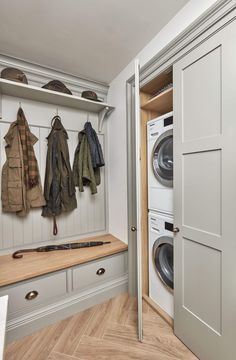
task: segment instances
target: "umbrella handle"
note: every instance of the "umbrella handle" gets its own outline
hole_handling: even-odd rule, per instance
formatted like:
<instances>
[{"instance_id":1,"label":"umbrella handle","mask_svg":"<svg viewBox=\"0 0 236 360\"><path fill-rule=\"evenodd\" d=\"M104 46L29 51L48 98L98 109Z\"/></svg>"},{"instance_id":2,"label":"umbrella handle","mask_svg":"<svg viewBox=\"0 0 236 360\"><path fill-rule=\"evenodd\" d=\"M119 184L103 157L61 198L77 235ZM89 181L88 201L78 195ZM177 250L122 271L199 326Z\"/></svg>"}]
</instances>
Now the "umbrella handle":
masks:
<instances>
[{"instance_id":1,"label":"umbrella handle","mask_svg":"<svg viewBox=\"0 0 236 360\"><path fill-rule=\"evenodd\" d=\"M37 250L33 249L22 249L24 250L19 250L13 253L12 256L14 259L19 259L23 257L23 253L30 252L34 252Z\"/></svg>"}]
</instances>

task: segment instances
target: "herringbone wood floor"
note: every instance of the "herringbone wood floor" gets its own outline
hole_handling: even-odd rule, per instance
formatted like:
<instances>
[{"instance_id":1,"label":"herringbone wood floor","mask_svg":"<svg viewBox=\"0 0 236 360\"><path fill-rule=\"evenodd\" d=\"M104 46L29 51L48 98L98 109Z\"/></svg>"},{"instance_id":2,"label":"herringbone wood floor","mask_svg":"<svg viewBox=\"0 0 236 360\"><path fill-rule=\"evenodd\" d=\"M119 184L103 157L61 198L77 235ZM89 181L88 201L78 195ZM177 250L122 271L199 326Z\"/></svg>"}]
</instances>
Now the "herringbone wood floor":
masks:
<instances>
[{"instance_id":1,"label":"herringbone wood floor","mask_svg":"<svg viewBox=\"0 0 236 360\"><path fill-rule=\"evenodd\" d=\"M196 360L197 358L174 336L171 328L144 302L144 339L143 343L138 342L137 337L136 324L137 320L136 301L127 294L123 294L117 297L50 326L42 330L20 340L9 344L6 349L6 360L111 360L191 360Z\"/></svg>"}]
</instances>

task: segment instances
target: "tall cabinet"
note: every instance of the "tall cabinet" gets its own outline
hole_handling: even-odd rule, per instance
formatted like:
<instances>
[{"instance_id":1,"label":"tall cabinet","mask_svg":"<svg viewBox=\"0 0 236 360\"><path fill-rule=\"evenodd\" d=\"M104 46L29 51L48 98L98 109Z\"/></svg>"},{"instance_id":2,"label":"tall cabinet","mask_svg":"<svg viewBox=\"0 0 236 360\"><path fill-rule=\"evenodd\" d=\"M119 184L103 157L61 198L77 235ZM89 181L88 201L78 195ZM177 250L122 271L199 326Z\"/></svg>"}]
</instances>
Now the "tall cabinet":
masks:
<instances>
[{"instance_id":1,"label":"tall cabinet","mask_svg":"<svg viewBox=\"0 0 236 360\"><path fill-rule=\"evenodd\" d=\"M174 140L174 186L175 222L180 230L175 239L174 257L175 285L175 333L203 360L233 359L235 355L234 341L236 328L236 309L235 305L236 293L236 260L235 218L236 210L236 147L235 143L236 131L235 111L236 95L234 87L236 79L236 20L192 51L174 65L174 105L175 117Z\"/></svg>"},{"instance_id":2,"label":"tall cabinet","mask_svg":"<svg viewBox=\"0 0 236 360\"><path fill-rule=\"evenodd\" d=\"M139 130L136 134L136 157L138 164L136 175L141 179L137 188L140 210L137 214L138 254L138 270L142 279L141 284L138 289L139 305L139 318L142 318L141 298L150 302L148 284L148 254L151 250L148 246L147 171L147 144L146 127L147 121L171 110L173 94L174 131L174 228L179 230L174 234L174 315L173 330L177 337L202 360L233 360L235 356L234 342L236 327L236 260L235 220L236 208L236 126L235 115L236 93L234 88L236 80L236 13L235 2L230 11L203 34L166 62L161 71L147 83L139 85L140 99L136 99L136 106L140 106L140 117L136 118L136 126ZM168 89L161 95L154 95L164 85L173 80L173 89ZM139 320L140 341L146 323Z\"/></svg>"}]
</instances>

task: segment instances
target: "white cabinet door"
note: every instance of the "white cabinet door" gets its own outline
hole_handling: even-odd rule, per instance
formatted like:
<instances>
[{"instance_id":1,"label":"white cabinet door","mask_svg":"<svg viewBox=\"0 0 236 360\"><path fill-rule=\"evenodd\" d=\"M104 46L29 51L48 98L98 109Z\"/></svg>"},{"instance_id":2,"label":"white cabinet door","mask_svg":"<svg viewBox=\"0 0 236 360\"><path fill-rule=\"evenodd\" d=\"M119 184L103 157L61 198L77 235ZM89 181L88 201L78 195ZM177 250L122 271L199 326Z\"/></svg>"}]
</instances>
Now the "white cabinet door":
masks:
<instances>
[{"instance_id":1,"label":"white cabinet door","mask_svg":"<svg viewBox=\"0 0 236 360\"><path fill-rule=\"evenodd\" d=\"M135 126L135 139L136 147L135 145L136 152L135 156L136 160L136 213L137 235L137 287L138 312L138 332L139 340L142 341L143 334L142 313L142 250L141 227L141 187L140 185L141 181L140 176L141 178L140 155L140 130L141 126L140 121L140 93L139 70L139 62L137 59L135 62Z\"/></svg>"},{"instance_id":2,"label":"white cabinet door","mask_svg":"<svg viewBox=\"0 0 236 360\"><path fill-rule=\"evenodd\" d=\"M8 296L2 296L4 297L0 297L0 360L3 360L4 358L4 352L5 338L6 324L7 314Z\"/></svg>"},{"instance_id":3,"label":"white cabinet door","mask_svg":"<svg viewBox=\"0 0 236 360\"><path fill-rule=\"evenodd\" d=\"M236 358L235 342L236 326L236 237L235 233L236 205L236 44L236 21L233 22L211 37L176 63L174 69L174 205L175 226L180 230L175 236L174 246L175 300L174 329L177 336L202 360L232 360Z\"/></svg>"}]
</instances>

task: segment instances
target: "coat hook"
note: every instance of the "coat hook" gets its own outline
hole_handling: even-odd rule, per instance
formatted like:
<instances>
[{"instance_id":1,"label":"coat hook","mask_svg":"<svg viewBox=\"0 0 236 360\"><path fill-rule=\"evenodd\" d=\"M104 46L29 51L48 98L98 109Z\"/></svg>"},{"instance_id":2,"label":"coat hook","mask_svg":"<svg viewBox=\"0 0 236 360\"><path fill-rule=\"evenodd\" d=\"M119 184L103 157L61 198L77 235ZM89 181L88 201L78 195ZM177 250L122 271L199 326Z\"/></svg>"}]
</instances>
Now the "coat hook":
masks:
<instances>
[{"instance_id":1,"label":"coat hook","mask_svg":"<svg viewBox=\"0 0 236 360\"><path fill-rule=\"evenodd\" d=\"M21 109L21 102L19 102L19 106Z\"/></svg>"},{"instance_id":2,"label":"coat hook","mask_svg":"<svg viewBox=\"0 0 236 360\"><path fill-rule=\"evenodd\" d=\"M58 110L58 106L56 109L56 116L58 116L59 111Z\"/></svg>"},{"instance_id":3,"label":"coat hook","mask_svg":"<svg viewBox=\"0 0 236 360\"><path fill-rule=\"evenodd\" d=\"M87 113L87 121L85 122L89 122L89 113Z\"/></svg>"}]
</instances>

